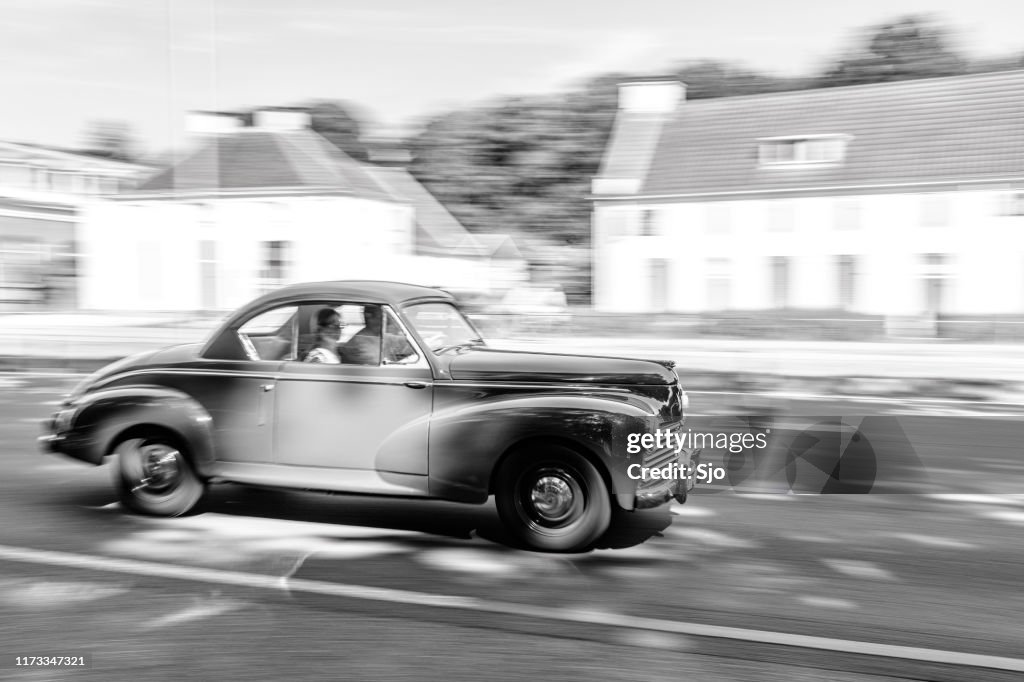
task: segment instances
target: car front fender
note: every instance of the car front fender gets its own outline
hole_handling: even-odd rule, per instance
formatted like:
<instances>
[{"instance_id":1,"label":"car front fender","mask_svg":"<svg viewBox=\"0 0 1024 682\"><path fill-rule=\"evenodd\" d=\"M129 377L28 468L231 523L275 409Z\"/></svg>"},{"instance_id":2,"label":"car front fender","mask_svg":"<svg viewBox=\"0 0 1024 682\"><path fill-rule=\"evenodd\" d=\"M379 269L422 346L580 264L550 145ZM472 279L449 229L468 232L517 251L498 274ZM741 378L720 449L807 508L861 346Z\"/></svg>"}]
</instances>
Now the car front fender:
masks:
<instances>
[{"instance_id":1,"label":"car front fender","mask_svg":"<svg viewBox=\"0 0 1024 682\"><path fill-rule=\"evenodd\" d=\"M153 427L170 431L185 441L194 466L200 475L208 475L214 456L211 417L201 404L184 392L160 386L137 385L117 387L85 394L74 402L75 415L62 452L94 464L102 464L104 457L111 454L116 442L129 431L141 427Z\"/></svg>"},{"instance_id":2,"label":"car front fender","mask_svg":"<svg viewBox=\"0 0 1024 682\"><path fill-rule=\"evenodd\" d=\"M626 476L627 465L640 462L643 454L627 452L628 434L648 431L655 416L652 411L632 400L594 395L554 394L485 397L478 394L471 402L453 404L441 398L431 421L429 444L429 474L431 494L447 499L483 503L491 491L492 474L504 455L531 442L548 442L566 445L589 457L606 474L611 492L629 497L635 491L636 483Z\"/></svg>"}]
</instances>

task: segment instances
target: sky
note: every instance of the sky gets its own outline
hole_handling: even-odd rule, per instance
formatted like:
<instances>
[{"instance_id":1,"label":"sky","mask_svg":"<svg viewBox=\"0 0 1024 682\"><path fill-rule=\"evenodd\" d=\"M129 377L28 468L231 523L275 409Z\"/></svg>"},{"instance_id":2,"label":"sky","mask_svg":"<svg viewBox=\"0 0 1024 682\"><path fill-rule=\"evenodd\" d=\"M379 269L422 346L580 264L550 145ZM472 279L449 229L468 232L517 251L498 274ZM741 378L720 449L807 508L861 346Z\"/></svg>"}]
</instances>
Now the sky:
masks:
<instances>
[{"instance_id":1,"label":"sky","mask_svg":"<svg viewBox=\"0 0 1024 682\"><path fill-rule=\"evenodd\" d=\"M185 111L298 105L313 99L341 99L355 104L372 132L385 133L407 129L430 115L505 95L552 92L592 75L613 71L660 73L683 60L725 59L779 75L811 74L855 44L862 28L912 13L928 13L953 30L957 46L971 57L1024 53L1024 3L1019 0L860 0L853 4L815 0L586 0L215 0L0 0L4 18L0 28L0 139L68 147L81 146L90 120L113 119L129 122L142 151L156 153L186 144Z\"/></svg>"}]
</instances>

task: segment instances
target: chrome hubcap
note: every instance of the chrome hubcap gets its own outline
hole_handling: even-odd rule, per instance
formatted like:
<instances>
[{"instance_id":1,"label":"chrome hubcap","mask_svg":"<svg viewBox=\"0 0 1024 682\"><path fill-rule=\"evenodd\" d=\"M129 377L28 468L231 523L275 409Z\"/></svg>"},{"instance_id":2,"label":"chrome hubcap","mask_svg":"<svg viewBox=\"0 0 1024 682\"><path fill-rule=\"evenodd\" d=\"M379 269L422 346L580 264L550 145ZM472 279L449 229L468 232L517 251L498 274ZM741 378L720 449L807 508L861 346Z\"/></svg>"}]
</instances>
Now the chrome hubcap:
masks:
<instances>
[{"instance_id":1,"label":"chrome hubcap","mask_svg":"<svg viewBox=\"0 0 1024 682\"><path fill-rule=\"evenodd\" d=\"M576 495L572 487L563 477L552 474L547 474L539 477L534 483L530 491L530 500L535 511L542 520L549 523L557 523L565 520L573 514L576 500Z\"/></svg>"},{"instance_id":2,"label":"chrome hubcap","mask_svg":"<svg viewBox=\"0 0 1024 682\"><path fill-rule=\"evenodd\" d=\"M142 448L142 460L145 486L156 491L171 488L177 485L181 474L178 461L179 453L175 448L161 444L153 444Z\"/></svg>"}]
</instances>

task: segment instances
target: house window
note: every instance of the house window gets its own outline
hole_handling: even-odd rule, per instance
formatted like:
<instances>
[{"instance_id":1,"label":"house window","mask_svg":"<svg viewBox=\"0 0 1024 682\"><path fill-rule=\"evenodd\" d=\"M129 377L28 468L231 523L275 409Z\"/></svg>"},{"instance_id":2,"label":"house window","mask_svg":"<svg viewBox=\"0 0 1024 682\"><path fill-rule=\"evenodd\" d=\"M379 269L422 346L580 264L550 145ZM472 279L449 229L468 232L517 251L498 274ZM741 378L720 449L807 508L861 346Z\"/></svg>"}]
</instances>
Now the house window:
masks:
<instances>
[{"instance_id":1,"label":"house window","mask_svg":"<svg viewBox=\"0 0 1024 682\"><path fill-rule=\"evenodd\" d=\"M844 310L850 310L856 303L857 267L857 257L850 255L841 255L836 257L836 266L838 297L839 307Z\"/></svg>"},{"instance_id":2,"label":"house window","mask_svg":"<svg viewBox=\"0 0 1024 682\"><path fill-rule=\"evenodd\" d=\"M99 182L97 177L93 175L84 174L79 177L79 185L81 193L86 194L95 194L99 192Z\"/></svg>"},{"instance_id":3,"label":"house window","mask_svg":"<svg viewBox=\"0 0 1024 682\"><path fill-rule=\"evenodd\" d=\"M50 171L42 168L36 168L33 173L34 177L34 189L37 191L51 191L51 179L52 175Z\"/></svg>"},{"instance_id":4,"label":"house window","mask_svg":"<svg viewBox=\"0 0 1024 682\"><path fill-rule=\"evenodd\" d=\"M262 257L261 284L264 289L269 289L282 285L288 276L290 267L290 260L291 242L277 240L262 242Z\"/></svg>"},{"instance_id":5,"label":"house window","mask_svg":"<svg viewBox=\"0 0 1024 682\"><path fill-rule=\"evenodd\" d=\"M715 258L707 260L707 306L709 310L728 310L731 306L731 292L732 288L731 263L729 259L723 258Z\"/></svg>"},{"instance_id":6,"label":"house window","mask_svg":"<svg viewBox=\"0 0 1024 682\"><path fill-rule=\"evenodd\" d=\"M9 302L26 303L37 303L43 283L44 265L44 245L38 241L29 239L15 239L0 242L0 286L4 299Z\"/></svg>"},{"instance_id":7,"label":"house window","mask_svg":"<svg viewBox=\"0 0 1024 682\"><path fill-rule=\"evenodd\" d=\"M641 236L657 236L657 229L655 217L655 210L647 209L641 212L641 227L640 232Z\"/></svg>"},{"instance_id":8,"label":"house window","mask_svg":"<svg viewBox=\"0 0 1024 682\"><path fill-rule=\"evenodd\" d=\"M791 265L789 257L781 256L771 258L770 267L772 302L773 307L778 308L785 308L789 307L790 279L790 273Z\"/></svg>"},{"instance_id":9,"label":"house window","mask_svg":"<svg viewBox=\"0 0 1024 682\"><path fill-rule=\"evenodd\" d=\"M923 311L929 315L939 315L947 311L950 292L950 277L949 258L948 254L936 253L922 254L921 278L923 305Z\"/></svg>"},{"instance_id":10,"label":"house window","mask_svg":"<svg viewBox=\"0 0 1024 682\"><path fill-rule=\"evenodd\" d=\"M668 299L669 277L669 260L664 258L656 258L650 260L649 268L650 280L650 292L651 310L658 311L664 311L667 307Z\"/></svg>"},{"instance_id":11,"label":"house window","mask_svg":"<svg viewBox=\"0 0 1024 682\"><path fill-rule=\"evenodd\" d=\"M861 228L861 205L855 200L842 200L835 203L834 224L836 230L855 230Z\"/></svg>"},{"instance_id":12,"label":"house window","mask_svg":"<svg viewBox=\"0 0 1024 682\"><path fill-rule=\"evenodd\" d=\"M1001 216L1024 216L1024 192L1006 192L998 197L998 201L996 213Z\"/></svg>"},{"instance_id":13,"label":"house window","mask_svg":"<svg viewBox=\"0 0 1024 682\"><path fill-rule=\"evenodd\" d=\"M708 205L706 218L707 232L710 234L728 234L731 230L731 214L729 205L722 202L717 202Z\"/></svg>"},{"instance_id":14,"label":"house window","mask_svg":"<svg viewBox=\"0 0 1024 682\"><path fill-rule=\"evenodd\" d=\"M762 166L780 166L802 164L837 163L844 159L849 136L845 135L814 135L805 136L766 138L758 140L759 161Z\"/></svg>"},{"instance_id":15,"label":"house window","mask_svg":"<svg viewBox=\"0 0 1024 682\"><path fill-rule=\"evenodd\" d=\"M923 197L920 207L920 223L922 227L943 227L949 225L949 201L948 197L936 195L932 195Z\"/></svg>"}]
</instances>

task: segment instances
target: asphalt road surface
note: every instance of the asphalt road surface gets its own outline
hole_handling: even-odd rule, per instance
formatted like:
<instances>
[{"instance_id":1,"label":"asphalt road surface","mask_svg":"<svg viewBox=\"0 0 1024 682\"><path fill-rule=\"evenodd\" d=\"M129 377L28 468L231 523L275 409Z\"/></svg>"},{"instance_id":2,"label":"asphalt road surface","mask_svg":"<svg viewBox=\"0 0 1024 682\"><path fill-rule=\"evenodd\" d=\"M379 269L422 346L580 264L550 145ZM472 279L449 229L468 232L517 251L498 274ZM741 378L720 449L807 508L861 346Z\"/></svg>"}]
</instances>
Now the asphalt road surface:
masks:
<instances>
[{"instance_id":1,"label":"asphalt road surface","mask_svg":"<svg viewBox=\"0 0 1024 682\"><path fill-rule=\"evenodd\" d=\"M687 504L623 516L592 552L560 556L522 551L508 545L491 506L251 490L229 485L215 486L198 513L179 519L144 518L125 513L115 501L110 471L40 454L34 445L40 421L69 386L70 378L9 375L0 380L0 680L446 679L739 680L1021 679L1024 671L1024 572L1024 482L1019 414L968 403L858 401L845 398L693 394L691 429L772 434L767 452L705 450L701 457L727 471L727 479L697 488ZM15 656L86 656L87 668L15 666ZM873 494L797 494L837 484Z\"/></svg>"}]
</instances>

